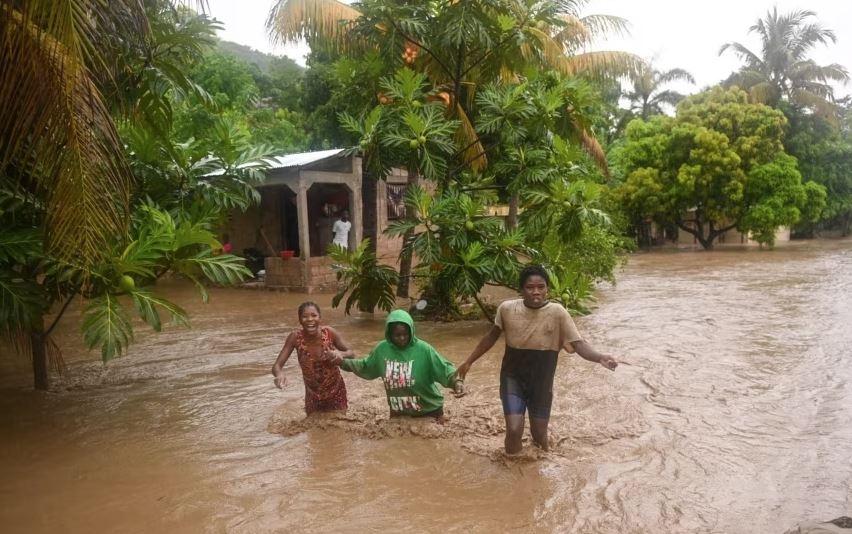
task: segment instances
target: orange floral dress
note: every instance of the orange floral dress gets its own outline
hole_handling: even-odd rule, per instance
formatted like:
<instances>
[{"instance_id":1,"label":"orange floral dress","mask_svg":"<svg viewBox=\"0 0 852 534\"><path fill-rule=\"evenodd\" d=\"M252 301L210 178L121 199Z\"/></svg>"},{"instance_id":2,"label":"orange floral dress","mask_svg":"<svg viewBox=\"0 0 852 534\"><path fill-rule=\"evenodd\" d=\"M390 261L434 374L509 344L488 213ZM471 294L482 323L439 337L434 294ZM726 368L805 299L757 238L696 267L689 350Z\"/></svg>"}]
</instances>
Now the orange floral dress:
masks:
<instances>
[{"instance_id":1,"label":"orange floral dress","mask_svg":"<svg viewBox=\"0 0 852 534\"><path fill-rule=\"evenodd\" d=\"M335 349L331 334L327 327L321 327L321 346L320 353L315 356L308 349L303 330L298 330L296 334L295 346L302 371L305 388L305 410L307 414L319 411L327 411L346 410L348 407L347 392L341 372L338 366L322 359L322 352Z\"/></svg>"}]
</instances>

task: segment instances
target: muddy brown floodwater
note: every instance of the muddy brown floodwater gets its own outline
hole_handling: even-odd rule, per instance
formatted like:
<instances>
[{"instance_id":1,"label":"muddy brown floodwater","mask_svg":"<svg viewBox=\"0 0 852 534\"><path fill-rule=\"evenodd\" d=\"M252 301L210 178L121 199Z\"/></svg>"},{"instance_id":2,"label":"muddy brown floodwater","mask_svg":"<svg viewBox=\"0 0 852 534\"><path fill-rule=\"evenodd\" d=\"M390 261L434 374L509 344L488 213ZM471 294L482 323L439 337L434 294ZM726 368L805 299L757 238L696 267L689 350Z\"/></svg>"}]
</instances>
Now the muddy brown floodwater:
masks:
<instances>
[{"instance_id":1,"label":"muddy brown floodwater","mask_svg":"<svg viewBox=\"0 0 852 534\"><path fill-rule=\"evenodd\" d=\"M506 459L501 452L503 426L497 386L502 340L471 372L466 383L473 392L460 400L448 398L448 423L389 421L381 384L346 376L351 408L347 415L303 421L301 376L294 356L286 367L290 383L282 392L274 388L268 372L286 333L296 324L295 308L302 296L247 290L215 290L210 305L200 305L190 288L176 284L162 289L191 310L193 329L171 328L157 336L140 329L128 356L104 366L80 347L75 311L59 332L69 368L48 394L32 392L26 361L0 358L0 524L3 532L460 532L777 533L804 519L829 519L852 512L852 241L801 244L773 251L735 250L643 254L633 257L616 287L602 290L596 313L577 322L592 343L634 363L612 372L565 354L557 371L552 427L553 452L539 454L528 445L520 459ZM418 333L456 363L462 361L488 326L483 322L419 325ZM381 336L381 318L347 317L328 307L329 296L318 296L326 322L341 330L358 351L367 351Z\"/></svg>"}]
</instances>

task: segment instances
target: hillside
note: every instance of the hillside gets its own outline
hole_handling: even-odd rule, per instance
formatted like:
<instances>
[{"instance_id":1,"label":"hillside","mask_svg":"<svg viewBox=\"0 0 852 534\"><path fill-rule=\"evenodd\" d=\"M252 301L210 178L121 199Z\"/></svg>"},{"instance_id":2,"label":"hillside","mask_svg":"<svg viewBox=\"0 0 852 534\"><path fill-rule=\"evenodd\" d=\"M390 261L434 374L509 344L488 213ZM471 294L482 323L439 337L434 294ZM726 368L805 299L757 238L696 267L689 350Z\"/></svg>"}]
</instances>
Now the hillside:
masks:
<instances>
[{"instance_id":1,"label":"hillside","mask_svg":"<svg viewBox=\"0 0 852 534\"><path fill-rule=\"evenodd\" d=\"M300 74L304 69L293 60L285 56L278 56L265 53L235 42L221 40L218 44L219 50L232 55L245 62L257 65L262 72L269 73L274 64L275 70L292 70Z\"/></svg>"}]
</instances>

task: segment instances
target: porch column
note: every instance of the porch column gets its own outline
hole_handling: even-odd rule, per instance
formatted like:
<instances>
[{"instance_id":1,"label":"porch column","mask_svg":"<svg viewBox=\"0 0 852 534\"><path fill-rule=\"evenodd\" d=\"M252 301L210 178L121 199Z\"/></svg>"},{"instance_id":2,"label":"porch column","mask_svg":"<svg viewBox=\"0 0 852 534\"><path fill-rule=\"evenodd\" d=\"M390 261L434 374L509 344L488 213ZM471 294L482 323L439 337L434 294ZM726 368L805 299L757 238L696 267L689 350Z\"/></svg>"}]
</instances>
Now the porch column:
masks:
<instances>
[{"instance_id":1,"label":"porch column","mask_svg":"<svg viewBox=\"0 0 852 534\"><path fill-rule=\"evenodd\" d=\"M362 213L363 205L361 192L362 184L361 159L356 157L352 161L353 167L353 178L350 197L351 219L353 225L354 235L354 248L360 245L363 239L363 217Z\"/></svg>"},{"instance_id":2,"label":"porch column","mask_svg":"<svg viewBox=\"0 0 852 534\"><path fill-rule=\"evenodd\" d=\"M297 212L299 231L300 257L303 261L307 261L311 254L310 247L310 223L308 214L307 185L300 179L297 194Z\"/></svg>"}]
</instances>

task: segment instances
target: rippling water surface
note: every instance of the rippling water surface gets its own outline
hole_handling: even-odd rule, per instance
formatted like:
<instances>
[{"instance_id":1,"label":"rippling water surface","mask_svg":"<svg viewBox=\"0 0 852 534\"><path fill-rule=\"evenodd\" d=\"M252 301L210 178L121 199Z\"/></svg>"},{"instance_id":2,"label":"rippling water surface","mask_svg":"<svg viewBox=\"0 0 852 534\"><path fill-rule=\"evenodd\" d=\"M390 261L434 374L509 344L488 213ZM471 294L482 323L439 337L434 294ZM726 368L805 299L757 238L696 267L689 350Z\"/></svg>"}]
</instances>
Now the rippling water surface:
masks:
<instances>
[{"instance_id":1,"label":"rippling water surface","mask_svg":"<svg viewBox=\"0 0 852 534\"><path fill-rule=\"evenodd\" d=\"M506 459L501 452L503 427L497 384L502 341L469 373L469 396L447 400L448 424L388 420L381 384L346 375L351 407L348 415L303 421L301 379L294 355L286 367L290 383L282 392L273 388L268 371L288 331L295 326L299 295L240 290L214 290L210 305L199 304L191 289L178 284L162 288L192 312L193 328L149 334L142 328L129 356L105 366L81 348L74 312L58 331L69 369L48 394L30 391L26 361L0 357L0 524L5 532L421 532L425 531L635 533L685 532L740 533L782 532L798 521L852 515L852 241L799 244L774 251L739 250L655 253L634 256L615 288L603 289L596 314L577 320L582 332L597 346L631 362L613 373L566 354L558 367L552 423L553 452L542 454L528 447L519 459ZM488 327L487 323L418 324L418 334L455 362L462 361ZM324 307L324 320L339 329L360 352L366 352L382 335L382 319L347 317L327 307L329 296L314 296Z\"/></svg>"}]
</instances>

